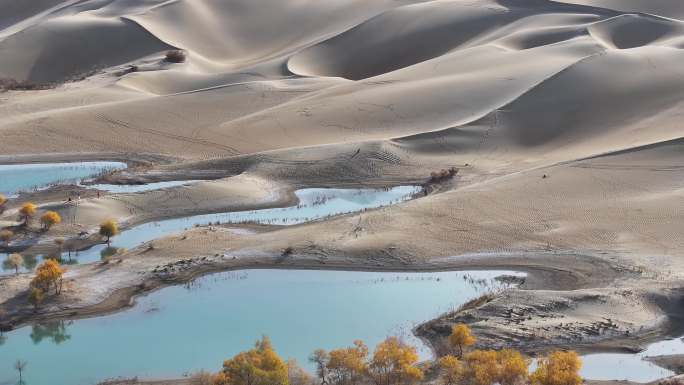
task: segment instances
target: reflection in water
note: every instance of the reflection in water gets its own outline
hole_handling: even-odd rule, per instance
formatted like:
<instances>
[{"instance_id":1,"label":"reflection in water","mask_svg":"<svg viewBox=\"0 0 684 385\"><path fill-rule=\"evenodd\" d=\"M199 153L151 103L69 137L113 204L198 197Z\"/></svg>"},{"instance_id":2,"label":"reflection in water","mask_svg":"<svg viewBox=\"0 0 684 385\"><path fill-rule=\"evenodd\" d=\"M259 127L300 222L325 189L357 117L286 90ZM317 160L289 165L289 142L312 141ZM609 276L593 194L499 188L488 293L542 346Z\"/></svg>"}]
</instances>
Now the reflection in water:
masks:
<instances>
[{"instance_id":1,"label":"reflection in water","mask_svg":"<svg viewBox=\"0 0 684 385\"><path fill-rule=\"evenodd\" d=\"M134 308L102 317L75 320L71 323L20 328L8 333L8 340L0 349L0 385L5 381L17 381L12 375L11 362L18 358L27 359L32 368L24 374L29 385L87 385L118 376L139 377L173 377L202 368L214 370L224 359L252 346L254 339L266 333L273 340L282 356L293 358L305 365L311 352L318 348L329 349L347 345L355 339L362 339L369 345L375 345L390 334L418 347L421 358L429 358L430 350L411 333L417 324L458 308L462 304L491 290L499 290L506 286L492 279L507 271L474 272L386 273L298 270L244 270L213 274L199 278L189 285L168 287L137 299ZM79 363L78 371L73 370L73 363ZM44 341L36 346L34 339ZM336 326L331 334L330 324Z\"/></svg>"},{"instance_id":2,"label":"reflection in water","mask_svg":"<svg viewBox=\"0 0 684 385\"><path fill-rule=\"evenodd\" d=\"M27 255L25 256L24 257L24 265L27 270L32 270L37 266L38 260L37 256L31 255Z\"/></svg>"},{"instance_id":3,"label":"reflection in water","mask_svg":"<svg viewBox=\"0 0 684 385\"><path fill-rule=\"evenodd\" d=\"M67 333L67 326L71 325L72 321L50 321L52 322L38 323L33 325L30 337L34 344L39 344L45 339L49 339L55 344L60 344L71 339L71 335Z\"/></svg>"},{"instance_id":4,"label":"reflection in water","mask_svg":"<svg viewBox=\"0 0 684 385\"><path fill-rule=\"evenodd\" d=\"M112 246L108 246L100 251L100 256L102 261L106 261L110 259L112 257L116 255L125 251L125 249Z\"/></svg>"},{"instance_id":5,"label":"reflection in water","mask_svg":"<svg viewBox=\"0 0 684 385\"><path fill-rule=\"evenodd\" d=\"M34 255L23 255L24 262L23 266L19 270L20 272L29 271L33 270L37 265L38 261L38 257ZM2 270L9 272L14 273L15 269L14 267L10 265L9 261L7 259L7 254L0 253L0 259L2 259Z\"/></svg>"}]
</instances>

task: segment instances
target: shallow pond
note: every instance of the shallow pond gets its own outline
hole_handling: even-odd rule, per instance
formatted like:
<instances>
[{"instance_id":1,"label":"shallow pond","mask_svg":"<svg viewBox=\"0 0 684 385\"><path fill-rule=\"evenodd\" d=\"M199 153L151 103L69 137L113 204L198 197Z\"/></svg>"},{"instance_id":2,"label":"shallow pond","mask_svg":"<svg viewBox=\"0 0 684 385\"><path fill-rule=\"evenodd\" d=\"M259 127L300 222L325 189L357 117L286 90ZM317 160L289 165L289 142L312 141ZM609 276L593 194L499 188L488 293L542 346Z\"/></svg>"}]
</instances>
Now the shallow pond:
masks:
<instances>
[{"instance_id":1,"label":"shallow pond","mask_svg":"<svg viewBox=\"0 0 684 385\"><path fill-rule=\"evenodd\" d=\"M663 355L684 354L684 342L679 338L675 339L663 341L652 344L645 350L636 354L591 354L583 357L583 367L581 372L584 377L599 380L628 380L638 382L649 382L676 374L647 361L643 358Z\"/></svg>"},{"instance_id":2,"label":"shallow pond","mask_svg":"<svg viewBox=\"0 0 684 385\"><path fill-rule=\"evenodd\" d=\"M166 377L177 376L201 368L217 371L223 360L250 347L263 333L270 336L279 355L294 358L309 370L308 355L317 348L331 349L350 345L354 339L362 339L371 347L389 335L397 335L420 348L421 357L427 358L430 352L410 333L413 326L454 308L480 294L503 287L493 278L507 272L375 273L367 272L277 270L246 270L213 274L199 279L191 285L170 287L138 299L135 308L112 315L63 323L22 328L6 334L4 345L0 347L0 384L17 380L11 366L15 360L22 359L28 362L25 378L27 385L85 385L116 376Z\"/></svg>"},{"instance_id":3,"label":"shallow pond","mask_svg":"<svg viewBox=\"0 0 684 385\"><path fill-rule=\"evenodd\" d=\"M94 162L54 163L20 164L16 165L0 165L0 193L9 196L22 191L31 191L46 187L55 184L78 183L82 181L114 170L126 168L126 164L121 162L96 161Z\"/></svg>"},{"instance_id":4,"label":"shallow pond","mask_svg":"<svg viewBox=\"0 0 684 385\"><path fill-rule=\"evenodd\" d=\"M79 253L63 253L62 258L65 263L86 263L100 260L103 254L117 248L130 249L157 238L182 231L197 225L203 225L211 223L241 223L246 222L277 225L291 225L345 213L357 212L365 210L398 203L412 198L422 188L415 186L401 186L388 189L323 189L319 188L303 189L296 191L299 202L298 206L257 210L199 215L147 223L130 228L113 238L111 249L104 244L100 244ZM0 254L0 263L4 263L7 254ZM14 271L5 269L3 273L8 274Z\"/></svg>"}]
</instances>

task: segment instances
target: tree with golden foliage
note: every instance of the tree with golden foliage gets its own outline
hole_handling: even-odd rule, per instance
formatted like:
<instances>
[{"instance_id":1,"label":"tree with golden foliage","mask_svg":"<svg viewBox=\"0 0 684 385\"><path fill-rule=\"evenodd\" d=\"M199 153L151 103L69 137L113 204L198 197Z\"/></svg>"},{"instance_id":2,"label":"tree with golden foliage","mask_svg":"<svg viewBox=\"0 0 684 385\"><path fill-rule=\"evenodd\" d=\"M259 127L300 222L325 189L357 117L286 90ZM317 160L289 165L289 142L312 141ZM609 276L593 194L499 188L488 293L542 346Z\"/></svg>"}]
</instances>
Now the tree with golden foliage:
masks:
<instances>
[{"instance_id":1,"label":"tree with golden foliage","mask_svg":"<svg viewBox=\"0 0 684 385\"><path fill-rule=\"evenodd\" d=\"M6 204L8 201L8 200L4 195L0 194L0 214L1 214L5 211L6 205Z\"/></svg>"},{"instance_id":2,"label":"tree with golden foliage","mask_svg":"<svg viewBox=\"0 0 684 385\"><path fill-rule=\"evenodd\" d=\"M418 362L418 356L415 348L402 342L396 337L389 337L377 345L368 366L368 375L373 380L376 385L413 384L417 382L423 378L423 371L414 365Z\"/></svg>"},{"instance_id":3,"label":"tree with golden foliage","mask_svg":"<svg viewBox=\"0 0 684 385\"><path fill-rule=\"evenodd\" d=\"M62 220L60 215L57 212L53 211L47 211L41 216L40 220L45 230L49 229L56 224L59 224Z\"/></svg>"},{"instance_id":4,"label":"tree with golden foliage","mask_svg":"<svg viewBox=\"0 0 684 385\"><path fill-rule=\"evenodd\" d=\"M116 236L119 232L118 228L118 224L113 220L108 220L100 224L99 234L107 238L106 243L109 244L110 242L111 237Z\"/></svg>"},{"instance_id":5,"label":"tree with golden foliage","mask_svg":"<svg viewBox=\"0 0 684 385\"><path fill-rule=\"evenodd\" d=\"M511 349L503 349L497 353L497 359L500 368L498 378L498 383L501 385L514 385L527 383L529 375L529 360L525 359L518 351Z\"/></svg>"},{"instance_id":6,"label":"tree with golden foliage","mask_svg":"<svg viewBox=\"0 0 684 385\"><path fill-rule=\"evenodd\" d=\"M36 205L30 202L28 202L23 204L19 210L20 218L21 219L23 220L25 225L28 224L29 220L35 215L37 207Z\"/></svg>"},{"instance_id":7,"label":"tree with golden foliage","mask_svg":"<svg viewBox=\"0 0 684 385\"><path fill-rule=\"evenodd\" d=\"M14 234L11 230L3 229L5 230L0 230L0 241L2 241L7 246L9 245L9 241L11 240L14 235Z\"/></svg>"},{"instance_id":8,"label":"tree with golden foliage","mask_svg":"<svg viewBox=\"0 0 684 385\"><path fill-rule=\"evenodd\" d=\"M7 265L11 268L15 268L15 274L18 275L19 270L23 265L24 267L24 259L22 255L15 253L8 255L7 261Z\"/></svg>"},{"instance_id":9,"label":"tree with golden foliage","mask_svg":"<svg viewBox=\"0 0 684 385\"><path fill-rule=\"evenodd\" d=\"M32 287L41 289L45 293L49 292L50 287L54 286L55 294L60 294L62 285L62 281L63 271L59 263L53 259L46 259L36 270L36 274L31 283Z\"/></svg>"},{"instance_id":10,"label":"tree with golden foliage","mask_svg":"<svg viewBox=\"0 0 684 385\"><path fill-rule=\"evenodd\" d=\"M468 384L475 385L490 385L494 384L507 385L514 385L527 383L529 362L517 351L509 349L505 349L500 351L488 350L475 350L469 353L464 356L463 377Z\"/></svg>"},{"instance_id":11,"label":"tree with golden foliage","mask_svg":"<svg viewBox=\"0 0 684 385\"><path fill-rule=\"evenodd\" d=\"M464 369L463 363L457 358L451 355L447 355L440 358L438 362L440 370L439 383L442 385L456 385L460 384L463 379Z\"/></svg>"},{"instance_id":12,"label":"tree with golden foliage","mask_svg":"<svg viewBox=\"0 0 684 385\"><path fill-rule=\"evenodd\" d=\"M38 308L42 302L44 298L44 294L42 290L38 288L34 287L32 288L31 288L29 293L28 300L29 303L34 306L34 311L37 311Z\"/></svg>"},{"instance_id":13,"label":"tree with golden foliage","mask_svg":"<svg viewBox=\"0 0 684 385\"><path fill-rule=\"evenodd\" d=\"M368 347L360 340L355 340L354 346L330 351L327 365L331 381L336 384L343 385L355 385L362 379L367 369L366 359L368 354Z\"/></svg>"},{"instance_id":14,"label":"tree with golden foliage","mask_svg":"<svg viewBox=\"0 0 684 385\"><path fill-rule=\"evenodd\" d=\"M216 377L216 385L288 385L288 370L287 366L274 350L268 337L264 336L261 340L257 341L253 349L238 354L231 359L224 361L223 366L222 374Z\"/></svg>"},{"instance_id":15,"label":"tree with golden foliage","mask_svg":"<svg viewBox=\"0 0 684 385\"><path fill-rule=\"evenodd\" d=\"M313 385L313 381L311 376L300 366L298 364L296 360L291 358L287 360L288 381L288 385Z\"/></svg>"},{"instance_id":16,"label":"tree with golden foliage","mask_svg":"<svg viewBox=\"0 0 684 385\"><path fill-rule=\"evenodd\" d=\"M452 327L452 331L448 339L450 347L456 351L457 357L463 357L463 353L465 348L472 345L476 342L476 338L472 336L470 328L464 324L457 324Z\"/></svg>"},{"instance_id":17,"label":"tree with golden foliage","mask_svg":"<svg viewBox=\"0 0 684 385\"><path fill-rule=\"evenodd\" d=\"M576 352L572 351L555 351L537 360L537 368L530 377L532 385L580 385L582 382L579 372L581 365L581 361Z\"/></svg>"},{"instance_id":18,"label":"tree with golden foliage","mask_svg":"<svg viewBox=\"0 0 684 385\"><path fill-rule=\"evenodd\" d=\"M329 354L323 349L317 349L311 354L309 358L309 362L313 363L316 368L316 376L320 379L321 385L328 385L327 377L328 379L327 363L329 359Z\"/></svg>"},{"instance_id":19,"label":"tree with golden foliage","mask_svg":"<svg viewBox=\"0 0 684 385\"><path fill-rule=\"evenodd\" d=\"M464 370L463 377L468 385L491 385L497 382L499 375L499 371L497 359L497 352L492 350L475 350L464 355L463 359L464 363Z\"/></svg>"}]
</instances>

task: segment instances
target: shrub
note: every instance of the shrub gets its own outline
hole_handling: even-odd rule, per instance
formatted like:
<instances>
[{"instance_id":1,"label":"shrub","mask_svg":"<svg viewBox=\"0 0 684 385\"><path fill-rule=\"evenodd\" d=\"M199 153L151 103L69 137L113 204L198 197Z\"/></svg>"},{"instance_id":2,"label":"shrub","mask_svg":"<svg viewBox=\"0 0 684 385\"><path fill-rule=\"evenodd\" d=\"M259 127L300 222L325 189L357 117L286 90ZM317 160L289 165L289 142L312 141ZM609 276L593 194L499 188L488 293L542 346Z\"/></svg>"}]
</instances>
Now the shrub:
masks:
<instances>
[{"instance_id":1,"label":"shrub","mask_svg":"<svg viewBox=\"0 0 684 385\"><path fill-rule=\"evenodd\" d=\"M439 359L438 363L440 370L439 383L443 385L456 385L460 384L463 378L464 372L464 367L462 362L455 357L450 355L448 355Z\"/></svg>"},{"instance_id":2,"label":"shrub","mask_svg":"<svg viewBox=\"0 0 684 385\"><path fill-rule=\"evenodd\" d=\"M0 241L4 242L7 246L8 245L10 240L11 240L14 235L14 234L12 231L8 230L4 229L6 230L0 230Z\"/></svg>"},{"instance_id":3,"label":"shrub","mask_svg":"<svg viewBox=\"0 0 684 385\"><path fill-rule=\"evenodd\" d=\"M36 212L37 206L31 202L27 202L22 205L19 211L20 217L24 222L24 224L28 224L30 218L34 216Z\"/></svg>"},{"instance_id":4,"label":"shrub","mask_svg":"<svg viewBox=\"0 0 684 385\"><path fill-rule=\"evenodd\" d=\"M565 352L561 351L555 351L546 356L539 359L537 368L530 377L532 385L580 385L582 382L579 372L581 365L581 361L576 352L572 351Z\"/></svg>"},{"instance_id":5,"label":"shrub","mask_svg":"<svg viewBox=\"0 0 684 385\"><path fill-rule=\"evenodd\" d=\"M431 172L430 175L430 182L439 182L451 179L458 173L458 169L454 167L452 167L448 169L443 169L437 172Z\"/></svg>"},{"instance_id":6,"label":"shrub","mask_svg":"<svg viewBox=\"0 0 684 385\"><path fill-rule=\"evenodd\" d=\"M34 306L34 310L38 310L37 309L42 302L44 298L44 294L42 290L34 287L35 288L31 288L28 299L28 302Z\"/></svg>"},{"instance_id":7,"label":"shrub","mask_svg":"<svg viewBox=\"0 0 684 385\"><path fill-rule=\"evenodd\" d=\"M40 220L43 225L45 229L49 229L56 224L58 224L61 222L61 218L59 214L57 212L53 211L48 211L42 215L40 219Z\"/></svg>"},{"instance_id":8,"label":"shrub","mask_svg":"<svg viewBox=\"0 0 684 385\"><path fill-rule=\"evenodd\" d=\"M170 50L166 52L165 61L172 63L183 63L185 62L187 58L186 53L182 50Z\"/></svg>"},{"instance_id":9,"label":"shrub","mask_svg":"<svg viewBox=\"0 0 684 385\"><path fill-rule=\"evenodd\" d=\"M113 220L107 220L100 225L99 234L107 238L106 242L109 244L110 242L111 237L116 236L119 232L118 228L118 224Z\"/></svg>"}]
</instances>

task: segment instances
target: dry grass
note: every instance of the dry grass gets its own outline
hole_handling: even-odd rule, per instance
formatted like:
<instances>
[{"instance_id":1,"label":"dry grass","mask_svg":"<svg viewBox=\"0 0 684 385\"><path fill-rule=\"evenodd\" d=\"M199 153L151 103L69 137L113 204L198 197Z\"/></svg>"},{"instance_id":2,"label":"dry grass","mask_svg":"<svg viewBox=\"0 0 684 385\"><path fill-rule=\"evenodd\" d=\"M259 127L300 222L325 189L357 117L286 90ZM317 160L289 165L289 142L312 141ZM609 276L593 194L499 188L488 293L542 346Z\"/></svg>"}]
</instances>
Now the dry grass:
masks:
<instances>
[{"instance_id":1,"label":"dry grass","mask_svg":"<svg viewBox=\"0 0 684 385\"><path fill-rule=\"evenodd\" d=\"M466 302L457 308L456 313L468 310L475 309L491 301L495 298L494 294L490 293L486 293L478 297L472 299Z\"/></svg>"},{"instance_id":2,"label":"dry grass","mask_svg":"<svg viewBox=\"0 0 684 385\"><path fill-rule=\"evenodd\" d=\"M56 88L58 84L54 83L36 83L25 81L18 81L14 79L0 79L0 92L13 91L27 91L44 90Z\"/></svg>"}]
</instances>

